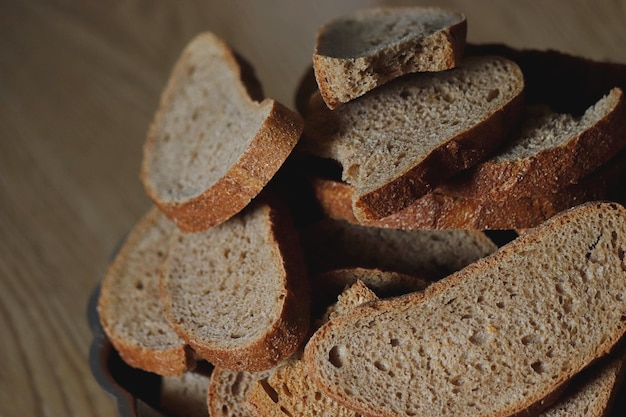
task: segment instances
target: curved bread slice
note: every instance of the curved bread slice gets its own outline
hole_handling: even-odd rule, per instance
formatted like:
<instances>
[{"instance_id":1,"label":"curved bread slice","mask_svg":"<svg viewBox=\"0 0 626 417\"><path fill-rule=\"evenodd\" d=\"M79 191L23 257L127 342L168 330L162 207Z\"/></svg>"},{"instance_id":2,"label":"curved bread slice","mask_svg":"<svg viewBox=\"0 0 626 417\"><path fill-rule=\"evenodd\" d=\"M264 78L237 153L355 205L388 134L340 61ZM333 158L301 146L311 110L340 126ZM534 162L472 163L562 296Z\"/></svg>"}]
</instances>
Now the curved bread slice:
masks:
<instances>
[{"instance_id":1,"label":"curved bread slice","mask_svg":"<svg viewBox=\"0 0 626 417\"><path fill-rule=\"evenodd\" d=\"M428 280L439 279L495 251L497 246L483 233L475 230L398 230L357 225L341 220L325 219L303 231L303 243L309 267L312 271L319 272L335 269L356 267L373 268L416 276Z\"/></svg>"},{"instance_id":2,"label":"curved bread slice","mask_svg":"<svg viewBox=\"0 0 626 417\"><path fill-rule=\"evenodd\" d=\"M331 111L322 106L309 113L306 119L303 150L317 156L337 160L342 166L342 178L356 189L353 200L353 212L360 221L382 218L404 208L446 179L482 160L496 149L515 125L521 113L524 82L522 73L516 64L506 59L497 57L480 57L465 60L459 67L448 71L407 75L385 85L360 98Z\"/></svg>"},{"instance_id":3,"label":"curved bread slice","mask_svg":"<svg viewBox=\"0 0 626 417\"><path fill-rule=\"evenodd\" d=\"M247 68L221 40L211 33L204 33L193 39L183 52L173 70L148 133L145 145L141 176L145 189L153 201L184 231L201 231L221 223L245 207L270 180L294 148L302 130L302 120L297 114L274 100L266 99L261 102L254 101L246 87L252 89L251 74L246 73Z\"/></svg>"},{"instance_id":4,"label":"curved bread slice","mask_svg":"<svg viewBox=\"0 0 626 417\"><path fill-rule=\"evenodd\" d=\"M253 386L257 381L268 377L273 370L269 370L258 372L235 371L223 368L215 368L212 374L207 397L208 410L211 417L253 417L257 415L248 403L247 397Z\"/></svg>"},{"instance_id":5,"label":"curved bread slice","mask_svg":"<svg viewBox=\"0 0 626 417\"><path fill-rule=\"evenodd\" d=\"M186 344L169 325L163 314L163 306L159 297L159 269L167 254L169 238L176 228L158 209L152 208L133 228L109 267L102 283L98 304L98 313L107 336L124 361L131 366L162 375L178 375L193 367L195 363L193 354Z\"/></svg>"},{"instance_id":6,"label":"curved bread slice","mask_svg":"<svg viewBox=\"0 0 626 417\"><path fill-rule=\"evenodd\" d=\"M313 62L316 79L325 102L332 109L365 93L401 75L413 72L438 71L454 68L460 61L465 43L467 29L465 16L455 11L437 8L415 7L388 7L360 10L333 20L318 29Z\"/></svg>"},{"instance_id":7,"label":"curved bread slice","mask_svg":"<svg viewBox=\"0 0 626 417\"><path fill-rule=\"evenodd\" d=\"M485 201L500 201L553 193L564 187L574 183L606 162L626 146L626 107L622 90L614 88L581 116L577 117L567 114L555 113L545 106L528 106L520 127L497 153L473 167L467 172L442 185L438 191L443 194Z\"/></svg>"},{"instance_id":8,"label":"curved bread slice","mask_svg":"<svg viewBox=\"0 0 626 417\"><path fill-rule=\"evenodd\" d=\"M162 273L161 286L165 315L172 326L201 357L217 366L235 370L258 371L271 368L294 352L302 342L308 330L310 297L307 276L299 244L286 212L274 208L260 200L256 200L245 210L221 225L203 232L187 234L179 231L175 232Z\"/></svg>"},{"instance_id":9,"label":"curved bread slice","mask_svg":"<svg viewBox=\"0 0 626 417\"><path fill-rule=\"evenodd\" d=\"M527 197L506 199L499 201L468 198L446 194L440 187L418 199L408 207L383 219L361 222L354 217L351 204L353 188L345 183L321 178L311 178L311 183L320 206L325 214L330 217L368 226L407 230L422 229L461 229L494 230L524 229L536 226L559 212L587 201L606 200L621 202L626 201L622 183L626 170L626 152L622 152L591 174L568 186L553 193L545 194L537 194Z\"/></svg>"},{"instance_id":10,"label":"curved bread slice","mask_svg":"<svg viewBox=\"0 0 626 417\"><path fill-rule=\"evenodd\" d=\"M623 335L626 328L626 303L623 296L626 288L626 209L614 203L589 203L566 212L525 233L495 253L428 287L424 292L370 303L347 315L329 322L314 334L305 348L304 359L313 378L325 393L344 405L371 416L504 416L513 415L539 403L594 360L606 354Z\"/></svg>"}]
</instances>

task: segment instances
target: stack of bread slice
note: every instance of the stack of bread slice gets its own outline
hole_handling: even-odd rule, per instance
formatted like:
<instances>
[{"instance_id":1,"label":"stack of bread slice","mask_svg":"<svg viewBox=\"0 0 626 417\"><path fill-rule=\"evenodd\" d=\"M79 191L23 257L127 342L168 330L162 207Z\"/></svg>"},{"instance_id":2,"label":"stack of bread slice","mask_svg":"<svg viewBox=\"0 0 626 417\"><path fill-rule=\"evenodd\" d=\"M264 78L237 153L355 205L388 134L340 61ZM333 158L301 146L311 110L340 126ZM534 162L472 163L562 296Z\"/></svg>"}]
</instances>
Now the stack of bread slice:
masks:
<instances>
[{"instance_id":1,"label":"stack of bread slice","mask_svg":"<svg viewBox=\"0 0 626 417\"><path fill-rule=\"evenodd\" d=\"M109 341L128 365L162 376L159 411L174 416L417 416L602 415L609 410L623 372L624 357L619 342L626 331L626 215L618 189L625 170L626 114L623 91L626 68L552 53L522 54L509 48L466 46L466 17L459 12L437 8L405 7L364 9L333 20L319 29L312 68L315 84L301 84L296 96L312 93L298 113L263 95L252 66L213 33L198 34L186 47L172 71L145 141L141 178L153 205L122 243L102 282L97 310ZM536 61L548 65L574 61L576 74L607 73L592 87L581 88L579 100L554 98L557 74L534 68Z\"/></svg>"}]
</instances>

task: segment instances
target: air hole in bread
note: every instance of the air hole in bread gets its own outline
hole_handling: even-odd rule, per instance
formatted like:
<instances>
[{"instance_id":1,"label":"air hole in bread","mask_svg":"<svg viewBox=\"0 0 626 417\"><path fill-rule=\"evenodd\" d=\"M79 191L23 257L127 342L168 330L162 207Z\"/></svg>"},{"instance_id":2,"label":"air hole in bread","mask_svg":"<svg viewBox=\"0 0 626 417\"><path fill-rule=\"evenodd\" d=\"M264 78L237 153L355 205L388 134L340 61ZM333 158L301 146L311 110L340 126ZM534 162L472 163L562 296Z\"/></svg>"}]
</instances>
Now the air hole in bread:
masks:
<instances>
[{"instance_id":1,"label":"air hole in bread","mask_svg":"<svg viewBox=\"0 0 626 417\"><path fill-rule=\"evenodd\" d=\"M375 360L374 365L378 370L386 372L389 371L389 364L383 361L376 361Z\"/></svg>"},{"instance_id":2,"label":"air hole in bread","mask_svg":"<svg viewBox=\"0 0 626 417\"><path fill-rule=\"evenodd\" d=\"M490 102L497 98L499 96L500 92L500 90L496 88L497 89L494 89L490 90L487 96L487 101Z\"/></svg>"},{"instance_id":3,"label":"air hole in bread","mask_svg":"<svg viewBox=\"0 0 626 417\"><path fill-rule=\"evenodd\" d=\"M266 392L268 396L274 403L278 403L279 399L278 393L274 389L267 381L266 379L262 379L258 381L265 392Z\"/></svg>"},{"instance_id":4,"label":"air hole in bread","mask_svg":"<svg viewBox=\"0 0 626 417\"><path fill-rule=\"evenodd\" d=\"M527 346L531 344L540 342L542 340L536 335L531 334L529 335L523 336L521 339L521 343L525 346Z\"/></svg>"},{"instance_id":5,"label":"air hole in bread","mask_svg":"<svg viewBox=\"0 0 626 417\"><path fill-rule=\"evenodd\" d=\"M505 307L505 303L501 301L500 301L496 303L496 306L501 309Z\"/></svg>"},{"instance_id":6,"label":"air hole in bread","mask_svg":"<svg viewBox=\"0 0 626 417\"><path fill-rule=\"evenodd\" d=\"M345 353L345 348L342 346L333 346L330 350L328 356L329 361L333 366L337 368L341 368L343 365L343 361Z\"/></svg>"},{"instance_id":7,"label":"air hole in bread","mask_svg":"<svg viewBox=\"0 0 626 417\"><path fill-rule=\"evenodd\" d=\"M531 364L531 369L532 367L533 371L539 374L541 374L545 372L546 370L545 364L541 361L536 361Z\"/></svg>"},{"instance_id":8,"label":"air hole in bread","mask_svg":"<svg viewBox=\"0 0 626 417\"><path fill-rule=\"evenodd\" d=\"M135 288L138 290L143 290L144 286L142 281L137 281L135 284Z\"/></svg>"},{"instance_id":9,"label":"air hole in bread","mask_svg":"<svg viewBox=\"0 0 626 417\"><path fill-rule=\"evenodd\" d=\"M292 415L285 407L281 406L280 409L281 412L287 416L292 417Z\"/></svg>"},{"instance_id":10,"label":"air hole in bread","mask_svg":"<svg viewBox=\"0 0 626 417\"><path fill-rule=\"evenodd\" d=\"M317 390L314 394L314 399L317 401L321 401L322 397L322 394L318 391Z\"/></svg>"},{"instance_id":11,"label":"air hole in bread","mask_svg":"<svg viewBox=\"0 0 626 417\"><path fill-rule=\"evenodd\" d=\"M396 338L392 338L390 341L391 346L398 347L396 346L401 346L403 344L403 340Z\"/></svg>"}]
</instances>

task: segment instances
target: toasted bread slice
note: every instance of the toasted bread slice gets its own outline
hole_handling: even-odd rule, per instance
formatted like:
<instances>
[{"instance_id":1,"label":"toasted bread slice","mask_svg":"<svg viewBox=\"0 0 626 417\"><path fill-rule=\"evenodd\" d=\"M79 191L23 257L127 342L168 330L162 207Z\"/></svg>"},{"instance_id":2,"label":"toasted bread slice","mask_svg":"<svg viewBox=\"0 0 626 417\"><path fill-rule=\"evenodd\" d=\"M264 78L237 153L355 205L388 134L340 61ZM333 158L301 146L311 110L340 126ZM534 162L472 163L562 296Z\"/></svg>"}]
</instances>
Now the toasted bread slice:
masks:
<instances>
[{"instance_id":1,"label":"toasted bread slice","mask_svg":"<svg viewBox=\"0 0 626 417\"><path fill-rule=\"evenodd\" d=\"M352 187L342 182L323 178L311 178L311 183L320 206L325 214L330 217L368 226L407 230L420 229L461 229L494 230L524 229L536 226L559 212L588 201L601 200L608 200L622 203L626 201L626 193L621 184L626 174L626 152L623 151L591 174L568 186L553 193L501 200L480 200L445 194L442 186L422 197L405 209L382 219L365 222L359 222L352 213L351 203Z\"/></svg>"},{"instance_id":2,"label":"toasted bread slice","mask_svg":"<svg viewBox=\"0 0 626 417\"><path fill-rule=\"evenodd\" d=\"M362 95L382 84L407 73L429 71L440 71L454 68L460 61L465 43L467 27L465 16L461 13L452 10L430 7L383 7L355 11L347 15L334 19L318 29L313 60L315 75L322 96L327 106L331 109Z\"/></svg>"},{"instance_id":3,"label":"toasted bread slice","mask_svg":"<svg viewBox=\"0 0 626 417\"><path fill-rule=\"evenodd\" d=\"M269 376L273 369L264 371L256 372L236 371L218 367L213 372L208 390L207 401L209 413L211 417L254 417L258 416L248 402L247 398L249 393L256 382Z\"/></svg>"},{"instance_id":4,"label":"toasted bread slice","mask_svg":"<svg viewBox=\"0 0 626 417\"><path fill-rule=\"evenodd\" d=\"M131 366L161 375L180 375L195 365L195 356L185 342L171 327L163 314L163 305L159 297L159 269L168 252L169 239L177 227L156 208L152 208L132 229L120 248L108 269L101 285L98 306L99 317L107 336L124 361Z\"/></svg>"},{"instance_id":5,"label":"toasted bread slice","mask_svg":"<svg viewBox=\"0 0 626 417\"><path fill-rule=\"evenodd\" d=\"M306 116L302 150L319 157L334 159L342 165L342 179L354 186L353 209L356 218L361 221L381 218L401 210L448 178L480 161L495 151L515 126L521 114L524 80L520 68L510 60L497 57L480 57L466 60L457 68L443 72L411 74L392 81L363 96L332 111L320 105Z\"/></svg>"},{"instance_id":6,"label":"toasted bread slice","mask_svg":"<svg viewBox=\"0 0 626 417\"><path fill-rule=\"evenodd\" d=\"M567 211L528 231L495 253L432 285L422 292L370 303L326 324L315 333L306 346L304 356L308 371L321 391L345 406L370 416L508 416L531 408L538 411L542 400L551 395L585 367L611 350L626 331L626 303L622 300L626 287L626 209L616 203L589 203Z\"/></svg>"},{"instance_id":7,"label":"toasted bread slice","mask_svg":"<svg viewBox=\"0 0 626 417\"><path fill-rule=\"evenodd\" d=\"M258 102L258 84L247 66L221 39L210 33L203 33L194 38L185 49L174 67L147 135L141 172L141 178L147 193L157 206L185 232L201 231L220 224L244 208L265 186L275 174L296 145L303 127L300 116L274 100L268 99Z\"/></svg>"},{"instance_id":8,"label":"toasted bread slice","mask_svg":"<svg viewBox=\"0 0 626 417\"><path fill-rule=\"evenodd\" d=\"M179 230L175 232L162 272L161 287L165 316L176 331L202 357L216 366L234 370L259 371L272 368L295 352L308 332L310 298L308 277L297 236L286 211L264 199L258 199L236 216L221 225L200 233L184 233Z\"/></svg>"}]
</instances>

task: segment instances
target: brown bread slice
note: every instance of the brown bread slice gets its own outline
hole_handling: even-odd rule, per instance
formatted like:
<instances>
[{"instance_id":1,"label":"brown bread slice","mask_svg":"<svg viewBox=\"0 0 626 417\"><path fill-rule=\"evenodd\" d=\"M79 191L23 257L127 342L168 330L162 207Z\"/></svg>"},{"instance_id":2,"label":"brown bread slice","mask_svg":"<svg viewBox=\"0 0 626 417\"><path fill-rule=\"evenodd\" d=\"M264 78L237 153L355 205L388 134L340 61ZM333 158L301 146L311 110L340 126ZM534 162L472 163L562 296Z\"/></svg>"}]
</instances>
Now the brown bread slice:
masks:
<instances>
[{"instance_id":1,"label":"brown bread slice","mask_svg":"<svg viewBox=\"0 0 626 417\"><path fill-rule=\"evenodd\" d=\"M308 278L296 233L286 211L275 202L269 203L264 199L258 199L233 218L217 227L198 233L175 232L162 272L161 285L165 316L176 331L200 356L217 366L235 370L258 371L271 368L294 353L305 337L308 329L310 299Z\"/></svg>"},{"instance_id":2,"label":"brown bread slice","mask_svg":"<svg viewBox=\"0 0 626 417\"><path fill-rule=\"evenodd\" d=\"M622 353L605 359L584 370L576 376L557 402L536 417L601 417L608 416L621 387L624 376L624 354Z\"/></svg>"},{"instance_id":3,"label":"brown bread slice","mask_svg":"<svg viewBox=\"0 0 626 417\"><path fill-rule=\"evenodd\" d=\"M311 178L311 183L320 206L325 214L330 217L368 226L408 230L419 229L458 229L495 230L523 229L536 226L559 212L587 201L606 200L625 202L625 196L622 183L626 175L626 152L622 152L595 171L577 182L550 194L536 194L528 197L512 198L499 201L468 198L446 194L442 186L422 197L406 208L383 219L361 222L354 217L351 205L352 187L342 182L321 178Z\"/></svg>"},{"instance_id":4,"label":"brown bread slice","mask_svg":"<svg viewBox=\"0 0 626 417\"><path fill-rule=\"evenodd\" d=\"M294 358L272 372L267 378L257 381L252 387L247 396L247 400L260 416L269 417L304 416L360 417L358 413L342 406L327 396L323 395L308 375L304 362L298 358ZM321 322L325 322L348 313L358 306L379 299L362 281L356 281L339 295L336 301L325 313Z\"/></svg>"},{"instance_id":5,"label":"brown bread slice","mask_svg":"<svg viewBox=\"0 0 626 417\"><path fill-rule=\"evenodd\" d=\"M399 230L358 225L340 220L324 219L302 231L302 241L310 270L316 273L336 269L357 267L374 268L416 276L426 280L433 280L441 278L495 251L496 245L482 232L473 230Z\"/></svg>"},{"instance_id":6,"label":"brown bread slice","mask_svg":"<svg viewBox=\"0 0 626 417\"><path fill-rule=\"evenodd\" d=\"M211 417L255 417L259 414L248 403L247 397L254 384L261 379L267 378L273 370L269 370L258 372L235 371L222 368L216 368L212 374L207 397L207 401L209 412Z\"/></svg>"},{"instance_id":7,"label":"brown bread slice","mask_svg":"<svg viewBox=\"0 0 626 417\"><path fill-rule=\"evenodd\" d=\"M258 102L258 84L247 64L234 54L224 42L212 33L204 33L195 37L184 50L173 70L147 135L141 172L141 178L148 195L184 232L201 231L221 223L245 207L265 186L279 169L298 141L302 128L302 121L299 115L270 98Z\"/></svg>"},{"instance_id":8,"label":"brown bread slice","mask_svg":"<svg viewBox=\"0 0 626 417\"><path fill-rule=\"evenodd\" d=\"M481 57L466 60L456 69L434 73L409 74L384 85L359 98L332 111L321 105L307 115L301 150L323 158L336 159L342 166L342 178L356 188L352 204L355 216L361 221L382 218L404 208L446 179L482 160L496 149L515 125L521 113L524 82L520 68L512 61L497 57Z\"/></svg>"},{"instance_id":9,"label":"brown bread slice","mask_svg":"<svg viewBox=\"0 0 626 417\"><path fill-rule=\"evenodd\" d=\"M318 29L313 60L316 79L325 102L331 109L362 95L382 84L404 74L415 72L447 70L456 66L460 61L465 43L467 27L465 16L461 13L452 10L430 7L382 7L354 11L329 22Z\"/></svg>"},{"instance_id":10,"label":"brown bread slice","mask_svg":"<svg viewBox=\"0 0 626 417\"><path fill-rule=\"evenodd\" d=\"M511 137L493 156L471 168L466 172L443 184L438 191L443 194L485 201L500 201L553 193L589 174L617 154L626 144L626 107L622 90L618 88L614 88L579 117L568 114L555 113L546 106L528 106L519 129Z\"/></svg>"},{"instance_id":11,"label":"brown bread slice","mask_svg":"<svg viewBox=\"0 0 626 417\"><path fill-rule=\"evenodd\" d=\"M348 407L371 416L509 416L535 406L593 361L609 352L626 331L626 259L626 210L616 203L588 203L554 217L535 229L531 229L493 254L430 286L423 292L370 303L347 315L329 322L316 332L306 346L304 356L308 371L323 392Z\"/></svg>"},{"instance_id":12,"label":"brown bread slice","mask_svg":"<svg viewBox=\"0 0 626 417\"><path fill-rule=\"evenodd\" d=\"M159 297L159 269L167 254L169 238L177 227L157 209L153 208L135 225L123 243L108 269L102 282L98 303L99 317L107 336L124 361L131 366L162 375L179 375L195 365L195 357L185 342L170 326L163 314L163 306Z\"/></svg>"}]
</instances>

